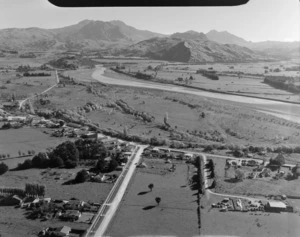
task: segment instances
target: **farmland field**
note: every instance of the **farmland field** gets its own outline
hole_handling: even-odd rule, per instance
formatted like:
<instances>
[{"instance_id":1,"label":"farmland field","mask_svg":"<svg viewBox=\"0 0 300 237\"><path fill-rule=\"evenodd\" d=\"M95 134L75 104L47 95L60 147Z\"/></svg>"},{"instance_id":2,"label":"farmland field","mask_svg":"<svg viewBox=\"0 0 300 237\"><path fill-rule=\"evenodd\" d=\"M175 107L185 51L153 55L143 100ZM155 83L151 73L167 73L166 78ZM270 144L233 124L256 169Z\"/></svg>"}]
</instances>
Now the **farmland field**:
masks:
<instances>
[{"instance_id":1,"label":"farmland field","mask_svg":"<svg viewBox=\"0 0 300 237\"><path fill-rule=\"evenodd\" d=\"M42 131L38 129L30 128L19 128L21 129L16 129L0 130L0 149L2 154L10 154L10 157L17 157L19 156L18 152L24 153L27 155L28 150L33 150L37 153L41 151L45 151L47 148L54 147L59 144L63 142L66 138L60 138L50 137L49 135L42 133ZM15 168L17 164L25 160L32 157L27 157L25 158L16 158L4 160L4 162L11 168Z\"/></svg>"},{"instance_id":2,"label":"farmland field","mask_svg":"<svg viewBox=\"0 0 300 237\"><path fill-rule=\"evenodd\" d=\"M194 236L198 234L198 225L196 196L194 194L197 192L191 190L188 184L188 166L185 164L178 164L175 172L162 175L156 170L160 167L161 171L171 165L166 165L161 161L151 162L151 167L155 166L154 171L140 170L135 175L131 185L128 190L124 201L121 205L119 210L106 234L110 236L116 236L120 237L131 236L155 235L166 236ZM155 202L155 197L161 197L161 202L158 206ZM153 190L149 192L148 185L151 183L155 184ZM146 158L145 162L148 163Z\"/></svg>"}]
</instances>

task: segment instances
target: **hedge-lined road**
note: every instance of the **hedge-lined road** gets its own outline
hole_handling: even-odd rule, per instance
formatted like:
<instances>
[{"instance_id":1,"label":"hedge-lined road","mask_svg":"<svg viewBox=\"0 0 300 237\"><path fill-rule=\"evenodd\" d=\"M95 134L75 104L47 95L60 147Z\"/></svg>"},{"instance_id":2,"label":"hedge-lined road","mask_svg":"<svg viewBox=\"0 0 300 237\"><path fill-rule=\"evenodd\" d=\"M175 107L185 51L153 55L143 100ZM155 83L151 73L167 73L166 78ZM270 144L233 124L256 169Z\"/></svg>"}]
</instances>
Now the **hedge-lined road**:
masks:
<instances>
[{"instance_id":1,"label":"hedge-lined road","mask_svg":"<svg viewBox=\"0 0 300 237\"><path fill-rule=\"evenodd\" d=\"M132 155L124 167L122 172L119 176L117 180L102 206L94 218L94 219L85 236L86 237L90 237L94 236L96 237L100 237L104 236L106 230L115 213L116 212L121 201L124 195L132 176L141 157L142 151L148 146L144 145L137 145Z\"/></svg>"}]
</instances>

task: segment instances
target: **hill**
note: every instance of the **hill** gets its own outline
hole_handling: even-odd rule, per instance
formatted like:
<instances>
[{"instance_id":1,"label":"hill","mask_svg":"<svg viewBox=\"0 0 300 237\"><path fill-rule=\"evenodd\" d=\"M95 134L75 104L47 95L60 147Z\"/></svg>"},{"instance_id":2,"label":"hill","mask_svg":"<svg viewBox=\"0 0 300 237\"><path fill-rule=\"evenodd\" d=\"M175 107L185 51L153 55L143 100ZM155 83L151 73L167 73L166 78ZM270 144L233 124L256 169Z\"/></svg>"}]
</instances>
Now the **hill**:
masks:
<instances>
[{"instance_id":1,"label":"hill","mask_svg":"<svg viewBox=\"0 0 300 237\"><path fill-rule=\"evenodd\" d=\"M295 41L293 42L268 41L258 42L254 42L248 41L242 38L230 33L226 31L219 32L215 30L211 30L206 34L207 38L218 43L223 44L234 44L247 47L253 50L259 51L267 56L283 59L300 58L300 42Z\"/></svg>"},{"instance_id":2,"label":"hill","mask_svg":"<svg viewBox=\"0 0 300 237\"><path fill-rule=\"evenodd\" d=\"M2 49L29 50L39 50L62 49L100 49L109 47L113 47L117 45L129 45L139 41L155 37L161 36L161 34L143 30L139 30L120 21L105 22L101 21L83 20L77 24L60 28L54 29L28 28L23 29L13 28L0 30L0 44Z\"/></svg>"},{"instance_id":3,"label":"hill","mask_svg":"<svg viewBox=\"0 0 300 237\"><path fill-rule=\"evenodd\" d=\"M234 44L242 46L248 46L250 42L240 37L234 35L226 31L219 32L215 30L212 30L207 33L206 34L207 38L218 43L223 44Z\"/></svg>"},{"instance_id":4,"label":"hill","mask_svg":"<svg viewBox=\"0 0 300 237\"><path fill-rule=\"evenodd\" d=\"M210 40L202 33L193 32L189 31L190 32L176 33L168 37L158 37L143 41L120 50L115 51L115 54L126 56L132 56L147 57L155 59L192 63L221 62L242 62L262 60L266 60L266 57L245 47L229 44L222 45Z\"/></svg>"}]
</instances>

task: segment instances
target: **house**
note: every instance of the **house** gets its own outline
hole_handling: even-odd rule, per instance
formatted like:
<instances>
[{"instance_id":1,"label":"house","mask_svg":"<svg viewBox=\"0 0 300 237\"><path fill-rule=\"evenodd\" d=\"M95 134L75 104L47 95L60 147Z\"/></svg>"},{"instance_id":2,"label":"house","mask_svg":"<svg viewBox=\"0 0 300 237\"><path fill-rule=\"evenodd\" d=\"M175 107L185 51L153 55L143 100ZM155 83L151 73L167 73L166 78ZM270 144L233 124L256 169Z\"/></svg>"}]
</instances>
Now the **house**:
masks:
<instances>
[{"instance_id":1,"label":"house","mask_svg":"<svg viewBox=\"0 0 300 237\"><path fill-rule=\"evenodd\" d=\"M20 206L24 207L28 207L32 204L35 204L39 202L40 201L39 198L35 197L25 197L22 202L22 205Z\"/></svg>"},{"instance_id":2,"label":"house","mask_svg":"<svg viewBox=\"0 0 300 237\"><path fill-rule=\"evenodd\" d=\"M193 158L193 154L189 153L185 153L183 159L187 160L191 160Z\"/></svg>"},{"instance_id":3,"label":"house","mask_svg":"<svg viewBox=\"0 0 300 237\"><path fill-rule=\"evenodd\" d=\"M0 108L7 109L11 109L15 108L19 106L19 103L17 102L3 102L0 106L2 107Z\"/></svg>"},{"instance_id":4,"label":"house","mask_svg":"<svg viewBox=\"0 0 300 237\"><path fill-rule=\"evenodd\" d=\"M22 203L22 198L21 198L17 195L13 195L11 196L10 196L1 200L0 205L1 206L12 206L21 205Z\"/></svg>"},{"instance_id":5,"label":"house","mask_svg":"<svg viewBox=\"0 0 300 237\"><path fill-rule=\"evenodd\" d=\"M7 116L7 121L12 122L23 122L27 119L26 116Z\"/></svg>"},{"instance_id":6,"label":"house","mask_svg":"<svg viewBox=\"0 0 300 237\"><path fill-rule=\"evenodd\" d=\"M279 213L283 211L286 211L287 207L288 206L284 203L279 201L270 201L266 204L265 209L266 211L273 212L279 212Z\"/></svg>"},{"instance_id":7,"label":"house","mask_svg":"<svg viewBox=\"0 0 300 237\"><path fill-rule=\"evenodd\" d=\"M136 166L139 168L147 168L147 165L143 162L139 164Z\"/></svg>"},{"instance_id":8,"label":"house","mask_svg":"<svg viewBox=\"0 0 300 237\"><path fill-rule=\"evenodd\" d=\"M43 236L60 237L69 236L70 232L71 232L71 228L67 226L62 226L64 227L52 228L47 228L41 231L38 235L39 236Z\"/></svg>"},{"instance_id":9,"label":"house","mask_svg":"<svg viewBox=\"0 0 300 237\"><path fill-rule=\"evenodd\" d=\"M77 210L68 210L59 217L63 220L70 221L74 221L79 219L81 215L81 212Z\"/></svg>"},{"instance_id":10,"label":"house","mask_svg":"<svg viewBox=\"0 0 300 237\"><path fill-rule=\"evenodd\" d=\"M69 202L64 205L64 206L66 209L75 210L79 210L83 207L85 202L84 201L76 200L70 200Z\"/></svg>"},{"instance_id":11,"label":"house","mask_svg":"<svg viewBox=\"0 0 300 237\"><path fill-rule=\"evenodd\" d=\"M254 160L248 160L247 163L248 166L256 166L257 164L258 163Z\"/></svg>"},{"instance_id":12,"label":"house","mask_svg":"<svg viewBox=\"0 0 300 237\"><path fill-rule=\"evenodd\" d=\"M58 231L61 235L59 236L68 236L71 230L72 229L68 226L64 226L62 227L57 229L57 233Z\"/></svg>"}]
</instances>

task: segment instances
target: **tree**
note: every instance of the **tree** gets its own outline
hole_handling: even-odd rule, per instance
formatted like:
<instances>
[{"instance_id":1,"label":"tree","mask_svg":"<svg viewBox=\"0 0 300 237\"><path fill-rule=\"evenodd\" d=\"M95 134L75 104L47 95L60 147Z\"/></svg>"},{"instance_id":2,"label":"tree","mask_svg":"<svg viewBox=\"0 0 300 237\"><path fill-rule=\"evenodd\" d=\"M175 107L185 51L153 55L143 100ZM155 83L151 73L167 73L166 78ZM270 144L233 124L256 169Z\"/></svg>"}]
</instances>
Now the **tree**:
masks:
<instances>
[{"instance_id":1,"label":"tree","mask_svg":"<svg viewBox=\"0 0 300 237\"><path fill-rule=\"evenodd\" d=\"M117 159L112 158L110 162L109 163L108 167L107 172L111 172L115 170L118 166L119 165L117 161L115 160Z\"/></svg>"},{"instance_id":2,"label":"tree","mask_svg":"<svg viewBox=\"0 0 300 237\"><path fill-rule=\"evenodd\" d=\"M125 138L128 137L128 130L126 126L125 126L123 130L123 134Z\"/></svg>"},{"instance_id":3,"label":"tree","mask_svg":"<svg viewBox=\"0 0 300 237\"><path fill-rule=\"evenodd\" d=\"M8 167L5 163L1 162L3 163L0 163L0 175L1 175L7 172L8 171Z\"/></svg>"},{"instance_id":4,"label":"tree","mask_svg":"<svg viewBox=\"0 0 300 237\"><path fill-rule=\"evenodd\" d=\"M235 172L235 178L238 180L243 180L245 175L243 171L240 169L236 169Z\"/></svg>"},{"instance_id":5,"label":"tree","mask_svg":"<svg viewBox=\"0 0 300 237\"><path fill-rule=\"evenodd\" d=\"M105 163L104 158L99 158L96 165L96 169L100 171L101 172L103 172L105 168Z\"/></svg>"},{"instance_id":6,"label":"tree","mask_svg":"<svg viewBox=\"0 0 300 237\"><path fill-rule=\"evenodd\" d=\"M19 163L17 169L21 170L28 169L32 168L32 161L30 159L26 159L23 163Z\"/></svg>"},{"instance_id":7,"label":"tree","mask_svg":"<svg viewBox=\"0 0 300 237\"><path fill-rule=\"evenodd\" d=\"M155 200L158 206L160 204L161 200L161 198L160 197L156 197Z\"/></svg>"},{"instance_id":8,"label":"tree","mask_svg":"<svg viewBox=\"0 0 300 237\"><path fill-rule=\"evenodd\" d=\"M49 161L47 153L43 152L39 152L38 154L33 157L32 162L32 166L35 168L47 168L49 165Z\"/></svg>"},{"instance_id":9,"label":"tree","mask_svg":"<svg viewBox=\"0 0 300 237\"><path fill-rule=\"evenodd\" d=\"M272 165L281 166L285 164L285 159L282 153L278 154L275 158L271 158L270 161L270 163L268 164Z\"/></svg>"},{"instance_id":10,"label":"tree","mask_svg":"<svg viewBox=\"0 0 300 237\"><path fill-rule=\"evenodd\" d=\"M82 169L82 170L78 172L75 178L75 182L78 183L82 183L88 180L89 176L88 171L84 169Z\"/></svg>"},{"instance_id":11,"label":"tree","mask_svg":"<svg viewBox=\"0 0 300 237\"><path fill-rule=\"evenodd\" d=\"M294 178L297 179L300 175L300 163L296 163L298 164L296 166L292 168L292 173Z\"/></svg>"},{"instance_id":12,"label":"tree","mask_svg":"<svg viewBox=\"0 0 300 237\"><path fill-rule=\"evenodd\" d=\"M53 168L58 167L59 167L59 168L64 166L64 161L58 156L52 156L49 160L49 166Z\"/></svg>"},{"instance_id":13,"label":"tree","mask_svg":"<svg viewBox=\"0 0 300 237\"><path fill-rule=\"evenodd\" d=\"M65 168L71 169L76 167L77 165L77 163L75 161L71 160L67 160L64 162Z\"/></svg>"},{"instance_id":14,"label":"tree","mask_svg":"<svg viewBox=\"0 0 300 237\"><path fill-rule=\"evenodd\" d=\"M51 161L55 156L56 162L58 158L62 160L64 165L64 161L68 160L72 160L76 162L76 165L79 158L79 152L74 142L68 141L65 142L59 145L51 152L49 156ZM58 166L53 166L56 167Z\"/></svg>"},{"instance_id":15,"label":"tree","mask_svg":"<svg viewBox=\"0 0 300 237\"><path fill-rule=\"evenodd\" d=\"M151 192L154 186L152 183L148 185L148 187L150 190Z\"/></svg>"}]
</instances>

